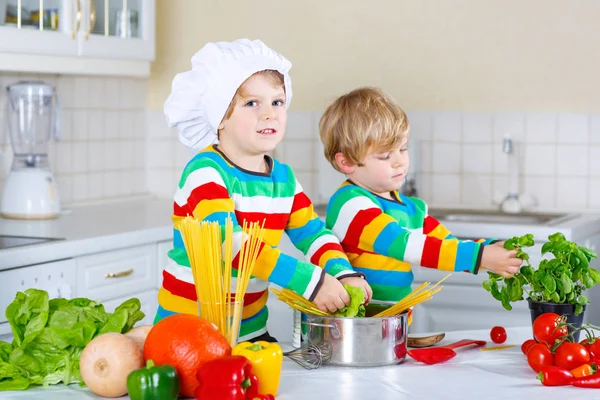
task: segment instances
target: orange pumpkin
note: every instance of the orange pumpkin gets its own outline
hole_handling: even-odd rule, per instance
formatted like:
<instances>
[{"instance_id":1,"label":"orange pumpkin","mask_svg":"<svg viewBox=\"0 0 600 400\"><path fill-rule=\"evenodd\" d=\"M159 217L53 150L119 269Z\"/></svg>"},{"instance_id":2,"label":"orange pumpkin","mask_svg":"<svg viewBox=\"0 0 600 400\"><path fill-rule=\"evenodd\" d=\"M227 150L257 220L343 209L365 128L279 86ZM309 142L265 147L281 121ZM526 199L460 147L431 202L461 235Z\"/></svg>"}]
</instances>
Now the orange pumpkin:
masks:
<instances>
[{"instance_id":1,"label":"orange pumpkin","mask_svg":"<svg viewBox=\"0 0 600 400\"><path fill-rule=\"evenodd\" d=\"M145 361L152 359L155 365L170 364L177 370L180 382L180 394L189 397L194 397L194 392L198 384L196 373L201 366L210 361L227 356L231 354L231 347L226 339L213 324L197 316L185 314L174 314L159 321L149 332L146 339L143 352Z\"/></svg>"}]
</instances>

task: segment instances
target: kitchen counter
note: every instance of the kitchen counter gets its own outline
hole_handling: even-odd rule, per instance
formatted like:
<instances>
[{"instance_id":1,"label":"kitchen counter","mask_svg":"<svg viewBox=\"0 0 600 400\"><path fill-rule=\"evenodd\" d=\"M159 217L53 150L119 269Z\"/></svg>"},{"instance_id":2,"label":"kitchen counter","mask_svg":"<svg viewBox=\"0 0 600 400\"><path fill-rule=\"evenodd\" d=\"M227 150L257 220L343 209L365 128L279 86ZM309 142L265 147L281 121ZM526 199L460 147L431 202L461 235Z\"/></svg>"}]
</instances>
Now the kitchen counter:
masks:
<instances>
[{"instance_id":1,"label":"kitchen counter","mask_svg":"<svg viewBox=\"0 0 600 400\"><path fill-rule=\"evenodd\" d=\"M567 398L572 400L593 398L594 390L571 387L545 387L536 378L536 373L530 369L520 349L521 342L531 337L531 327L507 328L508 338L506 344L517 344L514 348L496 351L481 351L477 348L462 348L456 350L458 355L446 363L435 365L427 365L418 363L408 357L404 363L394 366L374 368L356 368L324 366L319 369L307 371L285 358L277 400L308 399L314 400L325 399L361 400L374 398L385 399L487 399L526 399L563 400ZM42 399L46 400L73 399L103 399L84 388L73 385L31 389L21 392L0 392L0 399ZM480 330L448 332L442 344L447 344L464 338L487 340L490 347L495 346L489 339L489 330Z\"/></svg>"},{"instance_id":2,"label":"kitchen counter","mask_svg":"<svg viewBox=\"0 0 600 400\"><path fill-rule=\"evenodd\" d=\"M170 217L172 212L172 200L159 200L150 199L72 208L55 220L22 220L0 219L0 235L6 235L57 238L63 239L34 245L14 247L0 250L0 270L41 263L122 248L171 239L173 230Z\"/></svg>"}]
</instances>

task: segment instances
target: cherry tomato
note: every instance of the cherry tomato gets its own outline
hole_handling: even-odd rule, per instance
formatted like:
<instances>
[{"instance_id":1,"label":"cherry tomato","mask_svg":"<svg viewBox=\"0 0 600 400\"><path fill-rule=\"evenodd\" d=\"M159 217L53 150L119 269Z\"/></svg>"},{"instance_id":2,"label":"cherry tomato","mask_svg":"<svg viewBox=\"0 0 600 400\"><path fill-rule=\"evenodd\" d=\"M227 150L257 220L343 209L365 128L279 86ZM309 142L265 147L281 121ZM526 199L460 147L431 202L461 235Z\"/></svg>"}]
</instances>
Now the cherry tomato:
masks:
<instances>
[{"instance_id":1,"label":"cherry tomato","mask_svg":"<svg viewBox=\"0 0 600 400\"><path fill-rule=\"evenodd\" d=\"M521 350L523 353L523 354L527 355L528 351L532 348L531 347L538 343L536 341L532 339L527 339L521 346Z\"/></svg>"},{"instance_id":2,"label":"cherry tomato","mask_svg":"<svg viewBox=\"0 0 600 400\"><path fill-rule=\"evenodd\" d=\"M543 368L555 365L554 364L554 355L548 346L544 344L540 343L535 343L529 350L527 354L527 359L528 363L532 369L536 372L540 372Z\"/></svg>"},{"instance_id":3,"label":"cherry tomato","mask_svg":"<svg viewBox=\"0 0 600 400\"><path fill-rule=\"evenodd\" d=\"M499 344L505 342L507 338L507 334L505 328L500 326L494 326L491 330L490 334L491 340L495 343Z\"/></svg>"},{"instance_id":4,"label":"cherry tomato","mask_svg":"<svg viewBox=\"0 0 600 400\"><path fill-rule=\"evenodd\" d=\"M590 355L586 348L579 343L574 343L565 341L555 350L555 365L562 368L570 370L574 369L590 361Z\"/></svg>"},{"instance_id":5,"label":"cherry tomato","mask_svg":"<svg viewBox=\"0 0 600 400\"><path fill-rule=\"evenodd\" d=\"M587 339L582 340L580 343L587 349L590 354L590 361L592 362L596 362L600 361L600 338L594 338L592 342L591 342Z\"/></svg>"},{"instance_id":6,"label":"cherry tomato","mask_svg":"<svg viewBox=\"0 0 600 400\"><path fill-rule=\"evenodd\" d=\"M533 370L538 373L544 368L554 365L554 356L549 348L544 344L539 343L532 346L527 354L527 359L528 363Z\"/></svg>"},{"instance_id":7,"label":"cherry tomato","mask_svg":"<svg viewBox=\"0 0 600 400\"><path fill-rule=\"evenodd\" d=\"M555 313L544 313L535 319L533 326L534 337L538 343L545 343L550 346L554 344L556 339L557 339L568 334L568 330L566 325L559 326L562 322L562 317Z\"/></svg>"}]
</instances>

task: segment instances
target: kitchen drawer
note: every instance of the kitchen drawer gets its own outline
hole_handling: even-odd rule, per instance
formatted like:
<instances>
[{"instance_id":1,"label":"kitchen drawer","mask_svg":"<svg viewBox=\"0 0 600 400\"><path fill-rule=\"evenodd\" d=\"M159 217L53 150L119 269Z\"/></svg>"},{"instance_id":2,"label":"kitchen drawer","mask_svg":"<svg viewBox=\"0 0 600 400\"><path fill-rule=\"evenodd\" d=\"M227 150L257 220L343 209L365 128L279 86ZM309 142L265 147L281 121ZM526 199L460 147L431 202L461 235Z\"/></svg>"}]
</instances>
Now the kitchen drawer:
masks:
<instances>
[{"instance_id":1,"label":"kitchen drawer","mask_svg":"<svg viewBox=\"0 0 600 400\"><path fill-rule=\"evenodd\" d=\"M76 282L76 271L74 259L64 260L12 269L0 272L0 280L2 287L0 291L0 336L10 332L10 327L7 321L5 313L6 307L14 300L16 293L30 288L34 288L47 291L50 299L58 297L69 298L73 297L74 289Z\"/></svg>"},{"instance_id":2,"label":"kitchen drawer","mask_svg":"<svg viewBox=\"0 0 600 400\"><path fill-rule=\"evenodd\" d=\"M141 303L141 311L145 313L144 319L135 324L137 325L152 325L154 320L157 309L157 296L158 290L153 289L139 293L136 293L107 301L103 303L106 311L112 313L120 304L129 299L134 297L139 299Z\"/></svg>"},{"instance_id":3,"label":"kitchen drawer","mask_svg":"<svg viewBox=\"0 0 600 400\"><path fill-rule=\"evenodd\" d=\"M77 268L77 296L90 298L95 300L104 301L154 288L156 283L157 260L156 245L151 244L86 256L76 258Z\"/></svg>"},{"instance_id":4,"label":"kitchen drawer","mask_svg":"<svg viewBox=\"0 0 600 400\"><path fill-rule=\"evenodd\" d=\"M157 279L157 288L161 288L163 279L162 272L166 267L169 261L168 253L173 247L173 243L171 239L167 241L158 242L157 247L158 270Z\"/></svg>"}]
</instances>

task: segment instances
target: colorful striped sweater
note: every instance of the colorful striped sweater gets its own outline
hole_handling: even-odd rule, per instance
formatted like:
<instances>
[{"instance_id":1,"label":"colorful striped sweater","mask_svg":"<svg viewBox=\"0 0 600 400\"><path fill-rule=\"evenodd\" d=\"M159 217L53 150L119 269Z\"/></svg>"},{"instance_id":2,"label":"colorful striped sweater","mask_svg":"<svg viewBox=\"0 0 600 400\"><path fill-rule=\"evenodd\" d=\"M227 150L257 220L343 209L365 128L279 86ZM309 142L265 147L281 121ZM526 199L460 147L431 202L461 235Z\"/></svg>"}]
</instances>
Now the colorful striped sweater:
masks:
<instances>
[{"instance_id":1,"label":"colorful striped sweater","mask_svg":"<svg viewBox=\"0 0 600 400\"><path fill-rule=\"evenodd\" d=\"M234 222L234 254L232 288L235 289L235 279L243 221L261 223L265 220L265 233L253 274L244 299L244 307L240 341L251 339L266 332L268 287L270 282L297 292L311 301L321 285L325 272L337 278L362 275L354 272L336 237L325 226L315 213L311 202L296 179L290 167L270 158L266 158L271 168L270 173L263 174L243 170L232 163L214 146L210 146L197 154L185 167L174 198L174 210L172 218L174 225L183 217L192 215L201 220L214 221L224 224L229 215ZM198 314L197 300L189 261L180 232L174 228L173 248L169 253L169 263L163 274L163 283L158 295L159 306L155 322L173 313ZM294 245L306 255L306 262L279 252L277 246L285 230Z\"/></svg>"},{"instance_id":2,"label":"colorful striped sweater","mask_svg":"<svg viewBox=\"0 0 600 400\"><path fill-rule=\"evenodd\" d=\"M339 239L355 271L364 273L373 291L373 299L383 301L398 301L411 292L411 287L414 277L410 266L415 265L449 271L462 271L476 274L479 268L483 246L491 241L462 241L451 235L448 229L427 213L427 205L423 200L404 196L396 192L392 193L396 200L389 200L374 194L346 180L333 195L328 205L326 225Z\"/></svg>"}]
</instances>

